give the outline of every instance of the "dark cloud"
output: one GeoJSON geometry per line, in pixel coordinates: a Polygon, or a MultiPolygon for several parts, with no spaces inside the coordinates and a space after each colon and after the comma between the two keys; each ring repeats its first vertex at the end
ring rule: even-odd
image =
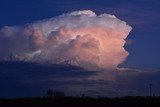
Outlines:
{"type": "Polygon", "coordinates": [[[74,66],[69,65],[47,64],[42,64],[44,65],[34,63],[22,62],[5,62],[1,61],[0,64],[0,82],[1,86],[0,91],[0,97],[15,97],[20,95],[22,96],[24,95],[25,96],[29,95],[27,94],[28,92],[30,96],[31,95],[39,95],[38,93],[40,93],[43,89],[43,94],[41,95],[45,94],[45,90],[46,90],[51,87],[57,87],[63,85],[65,85],[67,80],[77,80],[78,78],[82,79],[96,74],[96,72],[92,71],[87,71],[82,68],[74,66]],[[36,93],[35,91],[39,91],[37,92],[36,93]]]}
{"type": "MultiPolygon", "coordinates": [[[[153,86],[153,91],[156,95],[160,95],[159,94],[158,90],[160,89],[159,85],[160,81],[159,78],[160,74],[156,72],[154,73],[140,73],[139,71],[133,70],[121,70],[119,74],[112,74],[116,76],[116,80],[91,79],[87,77],[98,75],[96,71],[88,71],[83,69],[79,67],[68,65],[61,65],[53,64],[51,65],[33,63],[25,62],[2,62],[1,60],[0,65],[0,70],[1,68],[0,75],[0,85],[1,83],[0,92],[0,97],[16,97],[37,96],[42,96],[46,95],[46,92],[49,88],[62,91],[66,93],[66,95],[80,96],[83,94],[90,96],[105,96],[112,97],[119,96],[140,95],[148,95],[148,89],[149,83],[152,83],[154,87],[153,86]]],[[[115,71],[115,72],[119,72],[120,71],[115,71]]]]}
{"type": "Polygon", "coordinates": [[[93,75],[97,73],[94,71],[87,71],[82,68],[75,66],[68,65],[52,64],[40,64],[36,63],[22,62],[21,61],[17,62],[2,62],[4,61],[0,62],[1,75],[10,76],[11,76],[18,79],[21,78],[26,79],[35,78],[39,79],[38,78],[56,78],[85,78],[91,75],[93,75]]]}

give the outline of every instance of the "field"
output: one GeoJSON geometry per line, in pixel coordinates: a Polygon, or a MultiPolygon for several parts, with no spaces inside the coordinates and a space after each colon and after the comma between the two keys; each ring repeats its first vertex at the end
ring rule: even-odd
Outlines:
{"type": "Polygon", "coordinates": [[[61,106],[66,107],[89,107],[93,106],[100,107],[104,106],[107,107],[118,107],[116,106],[125,107],[129,107],[146,106],[160,106],[160,97],[130,97],[112,98],[96,98],[84,97],[86,98],[78,97],[70,97],[56,98],[39,97],[35,98],[29,98],[5,99],[0,99],[0,107],[57,107],[61,106]]]}

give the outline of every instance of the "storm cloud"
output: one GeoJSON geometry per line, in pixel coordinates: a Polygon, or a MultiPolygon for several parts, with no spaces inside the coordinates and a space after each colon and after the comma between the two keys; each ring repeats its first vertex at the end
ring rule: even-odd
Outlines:
{"type": "Polygon", "coordinates": [[[120,20],[116,16],[104,13],[105,14],[98,15],[90,10],[83,10],[81,11],[76,11],[69,13],[65,13],[59,16],[48,19],[43,20],[21,26],[10,26],[12,27],[7,26],[3,27],[0,31],[0,55],[1,59],[6,60],[17,60],[42,63],[65,63],[82,67],[90,70],[102,68],[103,69],[117,69],[117,66],[122,63],[126,59],[129,54],[124,48],[126,42],[125,40],[132,28],[125,22],[120,20]]]}

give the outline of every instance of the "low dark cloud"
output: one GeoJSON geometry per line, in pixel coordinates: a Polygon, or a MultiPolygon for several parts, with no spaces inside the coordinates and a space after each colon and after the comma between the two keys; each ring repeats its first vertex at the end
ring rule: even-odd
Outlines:
{"type": "Polygon", "coordinates": [[[44,65],[34,63],[20,62],[5,62],[1,61],[0,64],[0,82],[1,86],[0,91],[0,97],[15,97],[27,96],[41,95],[45,95],[45,91],[49,88],[56,87],[63,85],[65,85],[66,81],[73,80],[75,79],[76,81],[79,77],[81,79],[86,78],[92,75],[94,75],[97,73],[94,71],[87,71],[82,68],[74,66],[68,65],[48,64],[42,64],[44,65]]]}
{"type": "Polygon", "coordinates": [[[130,70],[126,70],[122,72],[127,72],[125,76],[124,73],[117,75],[117,79],[115,80],[92,79],[87,78],[89,77],[97,75],[97,71],[88,71],[79,67],[68,65],[63,65],[51,64],[53,65],[40,64],[25,62],[0,62],[0,70],[1,68],[0,75],[0,85],[1,83],[0,92],[0,97],[16,97],[37,96],[45,96],[46,92],[49,88],[62,91],[66,93],[66,95],[80,96],[83,94],[85,94],[89,96],[105,96],[112,97],[116,96],[135,95],[148,95],[148,87],[149,83],[153,83],[154,84],[153,91],[157,96],[159,94],[158,91],[160,89],[159,85],[160,79],[159,81],[159,76],[160,74],[156,73],[146,73],[146,74],[137,72],[133,70],[132,73],[128,73],[132,71],[130,70]]]}
{"type": "Polygon", "coordinates": [[[8,76],[12,76],[12,78],[19,79],[21,78],[26,79],[30,79],[34,78],[36,79],[43,78],[47,79],[46,78],[50,79],[51,78],[85,78],[92,75],[96,74],[96,72],[94,71],[87,71],[82,68],[75,66],[68,65],[56,64],[42,64],[26,62],[20,62],[22,61],[16,62],[2,62],[4,61],[0,62],[1,75],[8,76]]]}

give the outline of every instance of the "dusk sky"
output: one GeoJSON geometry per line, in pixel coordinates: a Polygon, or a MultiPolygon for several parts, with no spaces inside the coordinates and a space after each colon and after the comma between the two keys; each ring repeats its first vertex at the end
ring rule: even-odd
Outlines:
{"type": "Polygon", "coordinates": [[[160,0],[0,0],[0,60],[0,97],[15,97],[38,96],[44,96],[46,92],[49,88],[64,91],[68,95],[75,95],[73,96],[84,94],[91,96],[102,96],[100,95],[111,96],[140,95],[149,95],[149,84],[153,83],[153,94],[160,95],[160,48],[160,29],[160,0]],[[13,53],[16,61],[7,58],[13,53]],[[31,41],[27,39],[30,35],[31,41]],[[27,59],[23,62],[21,59],[27,59]],[[57,63],[57,60],[61,62],[63,63],[57,63]],[[107,38],[106,40],[102,38],[107,38]]]}

